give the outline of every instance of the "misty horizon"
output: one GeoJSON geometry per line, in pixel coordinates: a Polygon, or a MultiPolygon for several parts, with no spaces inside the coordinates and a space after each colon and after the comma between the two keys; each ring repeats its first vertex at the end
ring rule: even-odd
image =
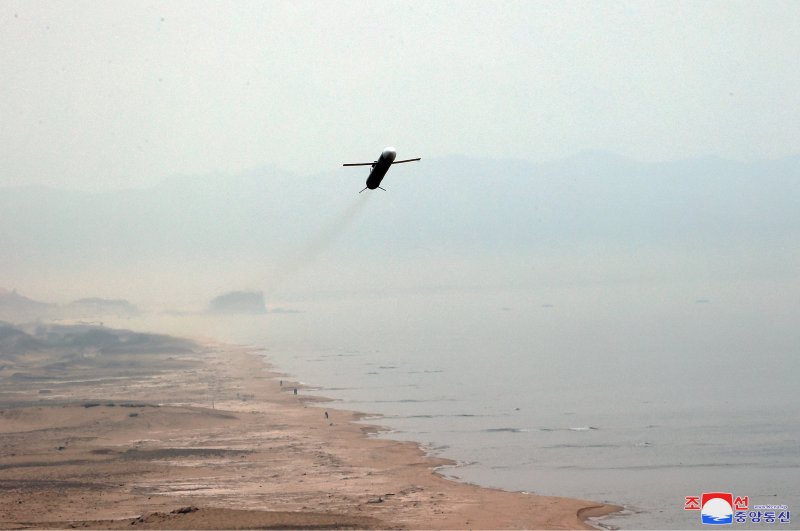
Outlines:
{"type": "Polygon", "coordinates": [[[588,152],[553,163],[543,164],[488,159],[427,157],[415,168],[394,167],[385,180],[387,190],[357,195],[367,172],[339,168],[324,175],[301,176],[271,168],[231,175],[179,176],[154,187],[100,192],[67,191],[43,187],[0,187],[0,202],[6,215],[0,222],[0,232],[6,247],[1,285],[41,297],[54,287],[61,302],[85,296],[136,298],[136,291],[116,290],[113,285],[177,282],[176,299],[203,301],[228,290],[251,289],[266,291],[268,301],[316,291],[459,287],[468,289],[487,284],[483,272],[504,262],[521,282],[499,281],[507,287],[530,285],[530,275],[521,273],[531,259],[545,265],[541,273],[552,282],[570,283],[569,270],[576,275],[575,281],[620,277],[615,265],[644,273],[663,277],[673,265],[676,271],[707,269],[714,262],[730,271],[729,257],[753,264],[752,250],[782,258],[769,267],[796,258],[790,243],[800,238],[798,156],[746,164],[709,158],[667,163],[643,163],[608,153],[588,152]],[[99,293],[75,289],[86,275],[105,282],[99,293]],[[303,281],[301,289],[275,285],[296,272],[303,281]],[[41,290],[54,268],[59,271],[57,285],[41,290]],[[158,276],[181,263],[182,275],[158,276]],[[597,263],[595,274],[584,269],[588,256],[597,263]],[[410,275],[416,261],[431,268],[410,275]],[[444,274],[445,261],[451,261],[455,274],[444,274]]]}

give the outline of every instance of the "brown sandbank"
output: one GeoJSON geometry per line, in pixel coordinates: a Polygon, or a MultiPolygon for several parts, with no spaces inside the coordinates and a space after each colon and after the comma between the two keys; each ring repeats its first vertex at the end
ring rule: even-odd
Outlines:
{"type": "Polygon", "coordinates": [[[355,423],[360,413],[312,407],[320,399],[293,392],[294,383],[284,381],[283,387],[258,352],[223,345],[183,346],[164,352],[115,353],[115,364],[96,362],[103,356],[71,358],[69,363],[54,363],[51,352],[32,350],[0,366],[0,529],[81,527],[102,529],[403,528],[421,529],[502,528],[592,529],[583,519],[610,513],[621,508],[587,501],[501,491],[446,480],[433,471],[448,461],[427,456],[416,444],[368,437],[379,428],[355,423]]]}

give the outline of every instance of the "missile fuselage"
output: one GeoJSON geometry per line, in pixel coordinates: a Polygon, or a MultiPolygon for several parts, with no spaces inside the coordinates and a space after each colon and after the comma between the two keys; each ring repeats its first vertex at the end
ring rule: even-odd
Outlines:
{"type": "Polygon", "coordinates": [[[378,188],[382,180],[396,158],[396,151],[392,147],[387,147],[381,154],[378,160],[373,165],[370,173],[366,181],[366,187],[371,190],[378,188]]]}
{"type": "Polygon", "coordinates": [[[380,185],[389,168],[394,164],[412,162],[421,160],[420,157],[402,160],[396,160],[396,150],[392,147],[386,147],[381,154],[378,159],[371,163],[367,162],[361,163],[346,163],[342,166],[372,166],[367,179],[365,188],[358,193],[368,189],[373,190],[377,188],[383,189],[380,185]]]}

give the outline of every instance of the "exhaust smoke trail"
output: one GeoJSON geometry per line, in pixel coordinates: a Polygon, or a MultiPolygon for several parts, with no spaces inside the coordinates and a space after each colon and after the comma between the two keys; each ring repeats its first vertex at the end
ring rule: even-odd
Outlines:
{"type": "Polygon", "coordinates": [[[371,194],[359,194],[354,202],[338,213],[315,234],[311,238],[307,243],[293,252],[288,253],[286,257],[276,265],[275,269],[267,284],[267,292],[273,292],[284,284],[286,280],[306,267],[314,263],[333,243],[347,231],[359,213],[363,210],[371,194]]]}

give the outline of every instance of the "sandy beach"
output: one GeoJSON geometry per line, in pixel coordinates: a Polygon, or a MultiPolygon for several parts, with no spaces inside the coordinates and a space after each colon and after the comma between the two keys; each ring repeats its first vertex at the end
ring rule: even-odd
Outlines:
{"type": "Polygon", "coordinates": [[[102,353],[59,363],[52,351],[27,350],[0,363],[0,528],[199,529],[290,528],[398,528],[421,529],[503,528],[592,529],[585,520],[621,509],[588,501],[500,491],[446,480],[434,472],[447,461],[429,457],[415,444],[369,437],[381,428],[354,422],[364,415],[335,409],[273,371],[258,351],[218,344],[184,342],[153,352],[115,353],[115,364],[99,363],[102,353]]]}

